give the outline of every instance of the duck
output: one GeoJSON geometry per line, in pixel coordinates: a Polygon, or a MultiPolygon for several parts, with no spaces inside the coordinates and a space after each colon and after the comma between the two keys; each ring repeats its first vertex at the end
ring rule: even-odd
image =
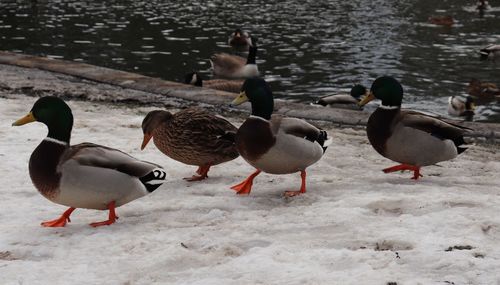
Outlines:
{"type": "Polygon", "coordinates": [[[450,96],[448,99],[448,113],[453,116],[461,116],[466,117],[466,120],[471,120],[474,115],[475,105],[474,100],[471,96],[467,96],[465,101],[464,101],[459,98],[455,96],[450,96]]]}
{"type": "Polygon", "coordinates": [[[184,164],[198,166],[197,174],[183,179],[190,182],[203,180],[208,177],[208,172],[211,167],[234,159],[239,156],[235,143],[235,139],[237,128],[224,118],[210,113],[202,108],[192,107],[177,112],[173,114],[165,110],[153,110],[146,115],[142,122],[143,138],[141,150],[145,148],[151,139],[159,150],[169,157],[184,164]]]}
{"type": "Polygon", "coordinates": [[[204,87],[217,90],[229,92],[234,93],[239,93],[243,84],[243,80],[232,80],[218,79],[206,80],[197,72],[192,72],[185,75],[185,83],[200,87],[204,87]]]}
{"type": "Polygon", "coordinates": [[[252,44],[252,40],[248,32],[241,30],[243,29],[237,28],[230,36],[228,40],[228,45],[234,48],[243,49],[248,49],[252,44]]]}
{"type": "Polygon", "coordinates": [[[492,59],[499,57],[500,57],[500,45],[496,44],[492,44],[490,45],[485,47],[479,50],[481,60],[492,59]]]}
{"type": "Polygon", "coordinates": [[[428,18],[428,20],[431,24],[445,26],[451,26],[454,24],[454,20],[452,16],[448,15],[444,16],[432,16],[428,18]]]}
{"type": "Polygon", "coordinates": [[[166,172],[162,167],[156,164],[137,159],[119,150],[91,143],[85,143],[70,145],[70,140],[73,124],[73,117],[71,109],[61,98],[50,96],[38,98],[28,114],[11,125],[18,126],[34,122],[40,122],[48,126],[48,134],[36,148],[31,155],[29,162],[29,172],[32,182],[42,196],[55,203],[70,207],[57,219],[40,223],[45,227],[64,227],[70,220],[71,213],[77,208],[101,210],[109,210],[108,220],[89,224],[94,227],[114,224],[117,219],[115,208],[121,206],[155,191],[166,180],[166,172]]]}
{"type": "Polygon", "coordinates": [[[361,107],[374,99],[380,99],[383,103],[370,115],[366,128],[369,141],[374,149],[383,156],[400,164],[382,170],[386,173],[407,170],[413,171],[412,179],[416,180],[423,176],[420,173],[421,167],[435,164],[439,162],[453,159],[466,150],[464,138],[464,134],[472,129],[449,123],[434,117],[414,111],[401,109],[403,94],[403,88],[397,80],[390,76],[383,76],[376,79],[371,86],[369,95],[360,102],[361,107]]]}
{"type": "Polygon", "coordinates": [[[366,87],[362,85],[357,84],[351,88],[350,95],[344,94],[338,94],[326,96],[321,98],[314,103],[319,105],[326,106],[341,108],[360,109],[358,104],[362,96],[366,95],[367,91],[366,87]]]}
{"type": "Polygon", "coordinates": [[[492,7],[489,4],[489,2],[485,0],[481,0],[476,3],[476,9],[482,11],[490,9],[492,7]]]}
{"type": "Polygon", "coordinates": [[[469,83],[467,87],[467,93],[472,96],[478,98],[491,98],[500,95],[500,90],[496,84],[487,82],[483,82],[478,79],[474,78],[469,81],[469,83]]]}
{"type": "Polygon", "coordinates": [[[299,191],[285,191],[283,196],[290,197],[306,193],[306,168],[320,160],[331,141],[326,132],[300,119],[276,115],[272,115],[274,106],[272,91],[266,81],[262,78],[254,77],[245,80],[240,94],[232,101],[231,106],[237,106],[247,101],[251,102],[251,114],[240,127],[236,134],[236,146],[240,154],[256,171],[242,182],[231,187],[238,195],[250,194],[254,178],[263,171],[270,174],[288,174],[300,172],[302,184],[299,191]]]}
{"type": "Polygon", "coordinates": [[[242,57],[225,53],[216,54],[211,57],[210,62],[214,75],[219,77],[228,78],[247,78],[252,77],[259,76],[259,72],[258,67],[256,63],[257,43],[257,39],[253,38],[253,44],[249,48],[248,56],[246,60],[242,57]]]}

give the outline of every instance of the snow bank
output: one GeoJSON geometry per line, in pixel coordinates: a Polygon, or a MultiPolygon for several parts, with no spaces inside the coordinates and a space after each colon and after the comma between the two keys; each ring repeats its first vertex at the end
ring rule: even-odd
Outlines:
{"type": "Polygon", "coordinates": [[[257,176],[251,196],[237,196],[229,187],[243,179],[254,170],[240,158],[213,168],[208,179],[200,183],[190,183],[181,179],[193,174],[196,168],[183,165],[164,156],[151,143],[142,153],[139,149],[142,139],[141,120],[149,108],[131,108],[84,102],[69,101],[75,116],[72,143],[88,141],[120,149],[134,156],[164,165],[168,173],[168,182],[152,194],[117,209],[120,220],[110,227],[92,228],[87,223],[107,219],[107,212],[77,209],[72,216],[72,222],[65,228],[41,228],[40,221],[57,218],[65,209],[44,199],[31,184],[27,164],[30,154],[47,132],[44,126],[36,123],[20,127],[10,127],[11,123],[29,111],[36,98],[0,99],[1,126],[0,131],[1,184],[0,231],[0,284],[154,284],[389,284],[499,284],[500,250],[499,179],[500,167],[498,146],[478,145],[452,161],[423,169],[424,178],[417,182],[410,179],[411,173],[382,174],[381,169],[394,164],[376,153],[368,143],[364,131],[345,129],[329,129],[334,141],[323,159],[308,170],[308,193],[299,197],[283,198],[282,191],[299,189],[300,174],[276,176],[264,174],[257,176]]]}

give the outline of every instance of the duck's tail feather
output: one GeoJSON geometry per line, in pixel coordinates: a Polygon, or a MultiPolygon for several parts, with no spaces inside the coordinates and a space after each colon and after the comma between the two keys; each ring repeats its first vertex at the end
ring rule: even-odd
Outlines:
{"type": "Polygon", "coordinates": [[[156,168],[144,176],[139,178],[142,183],[146,188],[148,192],[152,192],[157,189],[157,188],[163,184],[166,178],[166,173],[164,169],[158,168],[156,168]]]}
{"type": "Polygon", "coordinates": [[[324,153],[328,147],[332,142],[332,139],[329,137],[328,136],[326,131],[322,130],[320,130],[320,133],[316,141],[322,146],[323,150],[324,153]]]}

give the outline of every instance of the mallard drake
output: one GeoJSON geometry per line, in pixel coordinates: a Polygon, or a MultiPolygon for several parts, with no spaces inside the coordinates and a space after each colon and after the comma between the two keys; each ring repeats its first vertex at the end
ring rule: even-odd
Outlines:
{"type": "Polygon", "coordinates": [[[143,120],[142,125],[144,136],[141,150],[145,148],[152,137],[154,143],[159,150],[169,157],[185,164],[198,166],[197,174],[189,178],[183,178],[189,181],[198,181],[207,178],[207,174],[211,166],[232,160],[238,157],[239,155],[235,145],[235,137],[237,128],[223,118],[212,114],[202,109],[196,108],[188,108],[174,114],[163,110],[157,110],[149,112],[143,120]]]}
{"type": "Polygon", "coordinates": [[[262,78],[252,78],[245,80],[241,94],[230,104],[237,105],[250,100],[252,113],[240,127],[236,135],[236,145],[239,152],[244,159],[257,170],[245,180],[239,184],[232,187],[239,194],[249,194],[255,177],[262,171],[272,174],[285,174],[301,172],[302,183],[299,191],[286,191],[284,196],[294,196],[306,192],[306,168],[319,160],[323,155],[329,143],[326,131],[320,129],[303,120],[275,115],[271,117],[274,105],[272,93],[267,83],[262,78]]]}
{"type": "Polygon", "coordinates": [[[479,80],[474,78],[470,80],[469,84],[467,87],[467,93],[472,96],[479,98],[489,97],[489,98],[500,95],[500,90],[495,83],[482,82],[479,80]]]}
{"type": "Polygon", "coordinates": [[[69,222],[71,213],[77,208],[83,208],[101,210],[109,209],[109,217],[106,221],[89,224],[94,227],[113,224],[117,219],[115,208],[153,192],[164,182],[167,173],[158,165],[136,159],[118,150],[90,143],[85,143],[69,146],[70,139],[73,123],[73,117],[70,107],[62,100],[56,97],[48,96],[37,100],[28,115],[14,122],[12,126],[18,126],[37,121],[46,125],[49,131],[47,136],[38,146],[31,155],[29,163],[29,172],[33,184],[44,197],[55,203],[71,207],[60,216],[60,218],[42,223],[43,227],[63,227],[69,222]]]}
{"type": "Polygon", "coordinates": [[[493,59],[499,57],[500,57],[500,45],[497,45],[493,44],[481,49],[480,48],[479,54],[480,52],[480,58],[483,60],[489,59],[493,59]]]}
{"type": "Polygon", "coordinates": [[[341,108],[353,108],[360,109],[358,104],[362,96],[366,95],[367,91],[366,87],[360,84],[353,86],[350,92],[350,95],[344,94],[339,94],[327,96],[321,98],[314,103],[324,106],[336,107],[341,108]]]}
{"type": "Polygon", "coordinates": [[[363,105],[376,98],[382,100],[381,104],[370,116],[367,125],[367,133],[369,141],[375,150],[383,156],[402,164],[382,170],[386,173],[404,170],[410,170],[414,172],[412,179],[417,179],[422,176],[419,171],[421,167],[452,159],[465,150],[463,134],[470,129],[445,122],[437,118],[409,110],[401,110],[401,104],[403,96],[403,88],[397,80],[387,75],[376,79],[372,84],[369,95],[361,101],[359,105],[363,105]]]}
{"type": "Polygon", "coordinates": [[[210,60],[211,65],[214,75],[227,78],[247,78],[257,76],[259,75],[259,71],[256,62],[257,45],[257,41],[254,37],[253,41],[253,45],[249,49],[248,55],[246,60],[242,57],[225,53],[221,53],[213,55],[210,60]]]}
{"type": "Polygon", "coordinates": [[[455,96],[450,96],[448,100],[448,113],[453,116],[461,116],[466,117],[467,120],[472,120],[473,115],[474,117],[474,113],[475,107],[474,100],[471,96],[467,96],[465,101],[464,101],[459,98],[455,96]]]}
{"type": "Polygon", "coordinates": [[[252,40],[248,32],[242,30],[238,28],[231,34],[228,40],[228,45],[235,48],[242,49],[248,49],[252,44],[252,40]]]}
{"type": "Polygon", "coordinates": [[[243,80],[230,80],[220,79],[204,80],[202,76],[197,72],[192,72],[185,75],[185,83],[200,87],[204,87],[217,90],[229,92],[234,93],[239,93],[243,84],[243,80]]]}

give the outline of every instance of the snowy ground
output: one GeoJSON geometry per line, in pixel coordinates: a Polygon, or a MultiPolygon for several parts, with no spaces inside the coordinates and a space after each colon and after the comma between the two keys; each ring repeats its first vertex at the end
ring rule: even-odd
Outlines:
{"type": "Polygon", "coordinates": [[[275,176],[264,174],[257,177],[251,196],[239,197],[228,187],[243,179],[254,170],[240,158],[212,169],[207,180],[200,183],[188,183],[181,179],[194,173],[195,168],[180,164],[162,155],[151,143],[142,153],[139,149],[142,138],[140,124],[147,108],[131,108],[93,103],[70,101],[75,117],[72,143],[88,141],[115,147],[142,159],[159,163],[165,167],[169,175],[168,182],[151,195],[137,200],[118,209],[119,221],[110,227],[92,228],[88,223],[105,219],[108,213],[91,210],[77,210],[66,228],[41,228],[40,222],[58,217],[65,209],[44,199],[32,185],[28,173],[27,162],[32,151],[46,134],[46,129],[41,123],[11,128],[12,122],[30,110],[35,98],[24,97],[17,99],[0,99],[1,126],[0,131],[1,184],[0,191],[0,284],[282,284],[500,284],[500,205],[500,167],[498,145],[476,145],[455,160],[423,169],[424,178],[417,182],[410,179],[410,173],[383,174],[380,169],[394,164],[376,153],[367,142],[364,131],[347,129],[329,129],[334,141],[322,160],[310,168],[308,174],[308,193],[299,197],[283,198],[282,191],[299,188],[299,174],[275,176]]]}

